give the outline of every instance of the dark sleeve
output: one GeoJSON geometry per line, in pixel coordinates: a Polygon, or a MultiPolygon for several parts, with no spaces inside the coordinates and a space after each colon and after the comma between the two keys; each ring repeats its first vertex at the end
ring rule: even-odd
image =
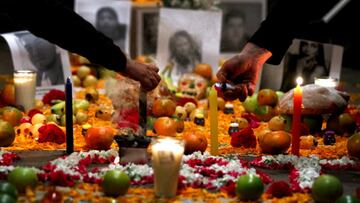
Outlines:
{"type": "Polygon", "coordinates": [[[319,20],[334,6],[337,1],[335,0],[278,0],[277,4],[273,8],[265,20],[261,24],[260,28],[256,31],[249,41],[272,52],[272,57],[266,62],[272,64],[279,64],[288,48],[297,34],[305,29],[305,28],[310,22],[319,20]]]}
{"type": "Polygon", "coordinates": [[[115,71],[122,72],[126,67],[127,58],[120,48],[113,44],[112,40],[100,33],[89,23],[81,17],[71,10],[65,7],[56,0],[4,0],[0,4],[1,10],[6,14],[14,21],[27,29],[34,34],[47,40],[65,49],[83,56],[89,59],[93,63],[101,65],[115,71]]]}

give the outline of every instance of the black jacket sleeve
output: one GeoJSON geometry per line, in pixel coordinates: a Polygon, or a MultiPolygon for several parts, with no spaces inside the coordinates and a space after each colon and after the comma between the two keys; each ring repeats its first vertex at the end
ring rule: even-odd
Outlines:
{"type": "Polygon", "coordinates": [[[98,64],[119,72],[123,71],[126,67],[127,58],[120,48],[113,44],[112,40],[100,33],[88,22],[74,12],[55,0],[3,0],[0,4],[0,11],[6,14],[15,22],[21,25],[34,34],[47,40],[63,48],[88,58],[93,63],[98,64]]]}
{"type": "Polygon", "coordinates": [[[303,31],[307,25],[313,21],[318,21],[336,4],[337,0],[279,0],[267,17],[262,23],[259,29],[254,34],[249,41],[272,52],[272,57],[266,62],[272,64],[279,64],[288,48],[291,44],[297,33],[303,31]]]}

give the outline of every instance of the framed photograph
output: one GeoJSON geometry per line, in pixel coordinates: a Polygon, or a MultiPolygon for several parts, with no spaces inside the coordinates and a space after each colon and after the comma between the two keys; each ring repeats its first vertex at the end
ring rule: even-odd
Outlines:
{"type": "Polygon", "coordinates": [[[343,47],[338,45],[321,43],[313,41],[300,39],[295,39],[285,55],[280,65],[276,66],[265,64],[262,72],[261,83],[261,88],[271,88],[276,90],[280,90],[285,92],[297,86],[295,81],[298,76],[301,76],[304,80],[304,84],[310,84],[314,83],[314,77],[329,76],[339,80],[342,65],[343,47]]]}
{"type": "Polygon", "coordinates": [[[221,42],[220,51],[223,57],[227,58],[235,53],[239,53],[252,34],[257,30],[261,23],[266,17],[266,0],[220,0],[219,6],[223,12],[222,25],[221,42]]]}
{"type": "Polygon", "coordinates": [[[112,39],[114,43],[118,46],[125,52],[129,54],[130,40],[130,34],[131,12],[131,2],[124,0],[75,0],[75,11],[81,16],[93,25],[99,31],[108,37],[112,39]]]}
{"type": "Polygon", "coordinates": [[[150,55],[154,56],[156,55],[157,47],[158,31],[159,21],[159,12],[160,8],[155,5],[151,7],[137,7],[135,11],[136,13],[136,49],[136,55],[150,55]]]}
{"type": "Polygon", "coordinates": [[[36,96],[41,98],[43,94],[52,89],[60,89],[64,90],[65,81],[67,76],[71,76],[69,57],[67,51],[64,50],[49,42],[44,39],[35,36],[27,31],[21,31],[12,33],[2,34],[2,38],[6,41],[8,48],[4,47],[0,52],[11,58],[5,58],[4,61],[11,61],[12,63],[7,62],[6,72],[13,74],[14,70],[33,70],[37,72],[36,85],[36,96]],[[11,54],[5,54],[7,50],[11,54]]]}
{"type": "Polygon", "coordinates": [[[171,77],[175,84],[183,73],[192,72],[195,66],[200,63],[207,63],[211,65],[214,72],[217,70],[219,61],[219,56],[221,25],[221,12],[185,10],[179,9],[160,9],[160,16],[157,52],[156,56],[160,70],[165,76],[171,77]]]}

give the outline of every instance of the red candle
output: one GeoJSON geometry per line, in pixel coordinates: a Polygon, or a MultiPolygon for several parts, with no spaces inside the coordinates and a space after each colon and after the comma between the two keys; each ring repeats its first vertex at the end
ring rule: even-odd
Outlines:
{"type": "Polygon", "coordinates": [[[302,84],[303,80],[300,76],[296,81],[297,82],[297,86],[294,90],[293,105],[293,110],[292,129],[292,154],[295,155],[299,156],[300,136],[301,117],[302,97],[302,90],[300,86],[302,84]]]}

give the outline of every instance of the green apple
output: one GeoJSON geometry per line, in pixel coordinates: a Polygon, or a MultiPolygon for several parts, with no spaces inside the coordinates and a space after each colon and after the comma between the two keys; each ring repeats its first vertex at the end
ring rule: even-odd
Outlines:
{"type": "Polygon", "coordinates": [[[65,101],[61,101],[63,102],[60,102],[56,104],[51,107],[51,112],[52,114],[56,114],[60,116],[64,114],[65,112],[65,101]]]}
{"type": "Polygon", "coordinates": [[[89,107],[89,101],[82,99],[78,99],[74,101],[74,112],[76,112],[80,110],[87,111],[89,107]]]}
{"type": "Polygon", "coordinates": [[[280,91],[276,91],[277,96],[280,101],[281,99],[284,95],[284,92],[280,91]]]}
{"type": "Polygon", "coordinates": [[[337,177],[330,175],[320,175],[314,182],[312,186],[312,196],[315,201],[320,203],[324,203],[333,202],[335,201],[342,196],[343,192],[343,186],[341,182],[337,177]]]}
{"type": "MultiPolygon", "coordinates": [[[[61,126],[66,126],[66,115],[65,114],[61,116],[60,123],[61,126]]],[[[73,114],[73,124],[76,124],[76,118],[73,114]]]]}
{"type": "Polygon", "coordinates": [[[35,170],[31,168],[22,167],[18,167],[16,168],[8,174],[7,179],[10,183],[14,185],[20,193],[21,193],[25,192],[25,188],[29,186],[33,188],[36,186],[38,180],[37,177],[35,170]]]}
{"type": "Polygon", "coordinates": [[[247,174],[239,177],[236,184],[236,192],[240,199],[241,200],[247,200],[254,201],[258,200],[261,196],[264,190],[264,186],[263,183],[260,178],[253,174],[247,174]]]}
{"type": "Polygon", "coordinates": [[[108,170],[104,176],[104,177],[102,185],[104,192],[107,196],[117,197],[120,195],[125,195],[130,186],[130,179],[127,174],[119,170],[108,170]]]}
{"type": "Polygon", "coordinates": [[[248,96],[244,102],[242,104],[246,111],[249,112],[254,113],[258,106],[257,99],[257,95],[256,93],[251,96],[248,96]]]}

